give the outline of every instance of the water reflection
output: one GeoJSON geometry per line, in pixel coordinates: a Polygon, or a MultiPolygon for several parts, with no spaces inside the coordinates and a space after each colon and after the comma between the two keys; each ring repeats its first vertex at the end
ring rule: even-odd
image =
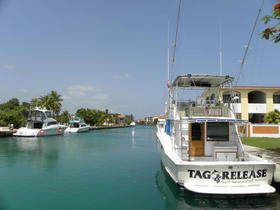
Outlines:
{"type": "Polygon", "coordinates": [[[180,190],[167,173],[161,164],[160,170],[157,173],[155,178],[156,180],[156,184],[161,195],[165,202],[166,209],[206,209],[268,209],[280,209],[280,195],[276,193],[269,195],[232,196],[214,195],[208,195],[193,193],[189,191],[180,190]]]}
{"type": "Polygon", "coordinates": [[[136,145],[135,144],[135,142],[134,135],[135,137],[135,132],[134,127],[131,132],[132,140],[132,146],[136,145]]]}
{"type": "Polygon", "coordinates": [[[1,141],[0,148],[0,156],[4,163],[8,166],[12,166],[19,162],[26,161],[34,166],[46,168],[54,168],[57,166],[57,162],[59,158],[59,142],[57,138],[47,137],[49,138],[36,138],[8,138],[5,142],[1,141]]]}

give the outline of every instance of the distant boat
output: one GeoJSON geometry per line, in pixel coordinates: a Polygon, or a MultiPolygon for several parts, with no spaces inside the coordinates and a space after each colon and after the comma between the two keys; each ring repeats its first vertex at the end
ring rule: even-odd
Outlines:
{"type": "Polygon", "coordinates": [[[130,125],[131,127],[135,127],[136,125],[136,123],[135,122],[131,122],[130,125]]]}
{"type": "Polygon", "coordinates": [[[70,133],[74,133],[85,132],[89,130],[90,129],[90,125],[87,125],[82,118],[78,117],[72,116],[70,122],[69,121],[69,126],[65,131],[65,132],[70,133]]]}
{"type": "Polygon", "coordinates": [[[18,129],[18,131],[13,135],[15,136],[26,137],[45,136],[58,135],[62,135],[67,127],[59,124],[58,123],[52,116],[52,112],[44,108],[42,109],[41,109],[37,107],[33,110],[30,110],[28,114],[27,124],[26,127],[22,127],[18,129]]]}

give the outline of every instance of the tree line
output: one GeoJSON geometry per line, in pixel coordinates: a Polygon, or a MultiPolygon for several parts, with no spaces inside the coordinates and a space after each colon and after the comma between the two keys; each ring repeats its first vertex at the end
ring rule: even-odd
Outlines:
{"type": "MultiPolygon", "coordinates": [[[[55,91],[52,91],[48,94],[44,95],[37,98],[33,98],[30,102],[20,102],[17,98],[13,98],[8,101],[4,103],[0,104],[0,127],[5,127],[13,124],[16,129],[25,125],[27,120],[28,111],[37,107],[41,108],[45,107],[46,109],[51,110],[54,114],[54,118],[59,122],[64,124],[69,122],[71,118],[71,115],[69,111],[65,110],[61,112],[62,106],[63,97],[55,91]]],[[[119,120],[119,113],[109,113],[108,108],[104,111],[93,109],[81,108],[76,111],[75,115],[84,119],[87,124],[100,126],[99,125],[107,124],[107,125],[120,123],[129,124],[134,120],[132,115],[125,115],[123,120],[119,120]]]]}

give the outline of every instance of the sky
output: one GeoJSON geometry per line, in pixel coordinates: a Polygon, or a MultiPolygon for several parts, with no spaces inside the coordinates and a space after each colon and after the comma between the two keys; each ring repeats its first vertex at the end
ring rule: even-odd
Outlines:
{"type": "MultiPolygon", "coordinates": [[[[178,0],[58,0],[0,0],[0,104],[15,97],[22,101],[27,101],[55,90],[63,97],[63,110],[69,110],[72,114],[80,107],[104,110],[108,108],[111,113],[133,114],[137,118],[164,114],[164,104],[166,100],[168,24],[170,27],[170,42],[173,43],[174,39],[178,0]]],[[[240,66],[240,61],[257,13],[262,0],[182,0],[182,7],[176,54],[175,75],[192,73],[219,74],[219,27],[222,33],[223,74],[227,75],[236,76],[240,66]]],[[[259,20],[252,42],[244,68],[238,85],[259,85],[280,86],[280,56],[279,51],[280,45],[262,39],[259,35],[266,26],[259,20]]],[[[277,1],[266,0],[261,16],[271,14],[273,6],[277,1]]]]}

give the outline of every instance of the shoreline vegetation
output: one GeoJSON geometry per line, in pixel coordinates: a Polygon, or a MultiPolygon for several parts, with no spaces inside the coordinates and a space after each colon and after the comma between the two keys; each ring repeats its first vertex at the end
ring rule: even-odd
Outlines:
{"type": "MultiPolygon", "coordinates": [[[[14,125],[14,128],[19,128],[25,126],[27,119],[28,111],[36,107],[45,108],[52,111],[56,120],[62,124],[66,124],[70,121],[71,115],[68,110],[62,110],[62,96],[55,91],[51,91],[50,93],[39,97],[40,98],[34,98],[29,102],[24,102],[20,103],[19,99],[13,98],[8,101],[4,103],[0,104],[0,127],[7,127],[12,124],[14,125]]],[[[94,109],[84,108],[80,108],[73,114],[84,119],[85,123],[89,124],[92,126],[104,126],[125,125],[129,125],[134,119],[133,114],[128,115],[124,115],[117,113],[109,113],[108,109],[103,110],[105,111],[94,109]]]]}

